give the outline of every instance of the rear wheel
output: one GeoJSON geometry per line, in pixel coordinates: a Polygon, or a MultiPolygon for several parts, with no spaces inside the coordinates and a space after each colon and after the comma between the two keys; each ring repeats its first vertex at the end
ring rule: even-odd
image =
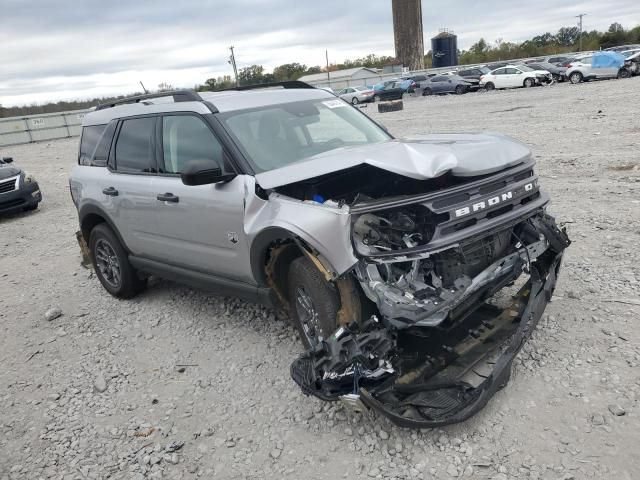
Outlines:
{"type": "Polygon", "coordinates": [[[424,88],[422,92],[422,96],[429,96],[433,94],[432,90],[431,89],[427,87],[428,88],[424,88]]]}
{"type": "Polygon", "coordinates": [[[524,87],[527,88],[533,87],[535,84],[535,80],[532,78],[526,78],[523,83],[524,87]]]}
{"type": "Polygon", "coordinates": [[[112,230],[104,223],[96,226],[91,232],[89,242],[91,257],[96,274],[104,288],[112,295],[119,298],[130,298],[134,296],[144,288],[146,282],[138,277],[137,273],[129,262],[127,253],[112,230]]]}
{"type": "Polygon", "coordinates": [[[577,84],[583,81],[583,75],[579,72],[574,72],[570,75],[569,79],[572,84],[577,84]]]}
{"type": "Polygon", "coordinates": [[[353,97],[351,102],[353,105],[357,105],[359,102],[359,101],[357,97],[353,97]]]}
{"type": "Polygon", "coordinates": [[[489,82],[485,84],[485,90],[490,91],[495,90],[495,85],[491,82],[489,82]]]}
{"type": "Polygon", "coordinates": [[[312,348],[319,343],[321,339],[327,339],[337,329],[337,314],[340,308],[339,296],[334,286],[327,282],[319,270],[308,258],[303,256],[296,259],[291,263],[288,276],[288,295],[291,308],[291,316],[300,334],[302,341],[307,348],[312,348]]]}

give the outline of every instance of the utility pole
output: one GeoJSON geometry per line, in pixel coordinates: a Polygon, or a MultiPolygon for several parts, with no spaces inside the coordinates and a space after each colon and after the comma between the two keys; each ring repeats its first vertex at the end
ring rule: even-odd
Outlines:
{"type": "Polygon", "coordinates": [[[582,51],[582,41],[583,21],[583,17],[587,15],[588,14],[584,13],[582,14],[576,15],[576,18],[579,18],[579,51],[582,51]]]}
{"type": "Polygon", "coordinates": [[[229,49],[230,47],[231,54],[229,58],[229,62],[232,66],[233,68],[236,87],[238,87],[239,86],[237,69],[234,52],[234,46],[230,46],[229,49]]]}
{"type": "Polygon", "coordinates": [[[325,50],[326,60],[326,67],[327,73],[328,87],[331,87],[330,73],[329,69],[328,50],[325,50]]]}
{"type": "Polygon", "coordinates": [[[142,82],[143,81],[139,81],[139,82],[142,87],[145,94],[148,94],[149,93],[148,90],[147,90],[142,82]]]}

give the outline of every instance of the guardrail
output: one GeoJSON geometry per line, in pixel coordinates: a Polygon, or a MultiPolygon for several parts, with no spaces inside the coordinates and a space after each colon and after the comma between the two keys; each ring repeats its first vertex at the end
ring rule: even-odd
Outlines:
{"type": "Polygon", "coordinates": [[[19,117],[0,118],[0,146],[5,146],[29,143],[39,141],[72,137],[80,135],[82,119],[89,110],[78,110],[74,111],[32,115],[19,117]]]}

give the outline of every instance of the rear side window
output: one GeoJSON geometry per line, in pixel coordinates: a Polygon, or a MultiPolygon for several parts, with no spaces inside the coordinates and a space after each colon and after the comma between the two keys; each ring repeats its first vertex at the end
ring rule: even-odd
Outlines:
{"type": "Polygon", "coordinates": [[[149,172],[152,170],[153,158],[153,135],[155,124],[155,117],[146,117],[144,118],[136,118],[123,121],[116,145],[115,150],[115,155],[116,171],[124,173],[136,173],[149,172]]]}
{"type": "Polygon", "coordinates": [[[82,134],[80,144],[78,164],[87,166],[91,165],[90,160],[95,150],[99,140],[107,125],[103,124],[104,125],[87,126],[82,128],[82,134]]]}
{"type": "Polygon", "coordinates": [[[226,171],[230,170],[225,164],[223,156],[223,147],[208,127],[200,118],[190,115],[163,116],[163,152],[164,166],[163,173],[181,173],[188,162],[192,160],[213,160],[226,171]]]}

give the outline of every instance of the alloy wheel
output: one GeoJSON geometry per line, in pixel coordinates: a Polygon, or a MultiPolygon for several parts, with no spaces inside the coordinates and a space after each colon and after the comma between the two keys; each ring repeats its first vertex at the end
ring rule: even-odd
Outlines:
{"type": "Polygon", "coordinates": [[[100,238],[95,245],[95,253],[96,265],[104,281],[110,286],[115,289],[119,288],[121,284],[121,266],[114,249],[107,240],[100,238]]]}

